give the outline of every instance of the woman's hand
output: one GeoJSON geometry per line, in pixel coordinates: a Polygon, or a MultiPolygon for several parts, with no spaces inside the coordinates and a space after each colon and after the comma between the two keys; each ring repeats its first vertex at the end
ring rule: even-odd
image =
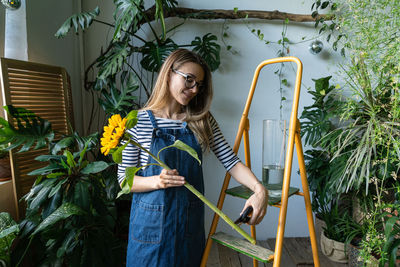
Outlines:
{"type": "Polygon", "coordinates": [[[155,181],[156,189],[163,189],[171,187],[176,187],[181,186],[185,184],[185,180],[183,176],[182,175],[181,177],[176,169],[172,170],[169,170],[163,169],[160,174],[152,177],[156,180],[155,181]]]}
{"type": "Polygon", "coordinates": [[[247,200],[243,209],[241,213],[241,215],[248,206],[252,206],[253,208],[253,212],[251,216],[251,218],[248,224],[253,225],[259,224],[262,220],[266,213],[266,211],[268,204],[268,190],[260,183],[258,183],[255,188],[254,190],[254,194],[247,200]]]}

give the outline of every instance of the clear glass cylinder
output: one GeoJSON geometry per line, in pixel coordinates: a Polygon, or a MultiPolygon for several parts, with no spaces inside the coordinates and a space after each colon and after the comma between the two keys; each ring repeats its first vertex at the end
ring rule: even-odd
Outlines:
{"type": "Polygon", "coordinates": [[[276,120],[268,119],[263,121],[263,141],[262,164],[262,178],[263,184],[282,184],[284,171],[285,155],[286,151],[285,147],[286,139],[286,120],[276,120]]]}

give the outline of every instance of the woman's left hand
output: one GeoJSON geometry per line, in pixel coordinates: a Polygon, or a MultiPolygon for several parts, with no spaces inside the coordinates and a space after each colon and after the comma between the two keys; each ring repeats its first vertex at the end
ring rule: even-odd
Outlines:
{"type": "Polygon", "coordinates": [[[254,191],[254,194],[250,196],[250,197],[246,202],[244,207],[241,213],[242,214],[247,207],[252,206],[253,208],[253,212],[251,216],[251,218],[248,224],[253,225],[259,224],[262,220],[266,213],[267,208],[268,204],[268,191],[260,182],[256,187],[254,191]]]}

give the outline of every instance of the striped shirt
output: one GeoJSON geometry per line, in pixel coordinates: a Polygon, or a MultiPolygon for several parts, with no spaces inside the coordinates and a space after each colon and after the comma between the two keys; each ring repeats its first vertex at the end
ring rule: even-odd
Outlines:
{"type": "MultiPolygon", "coordinates": [[[[209,116],[210,123],[212,130],[212,136],[210,136],[210,148],[225,168],[228,171],[240,161],[231,148],[225,139],[215,119],[211,116],[209,116]]],[[[138,114],[138,121],[136,125],[127,131],[130,135],[132,140],[140,144],[145,148],[149,150],[150,149],[153,127],[146,111],[140,111],[138,114]]],[[[149,156],[148,154],[132,144],[129,144],[124,150],[122,154],[123,159],[121,164],[118,165],[118,180],[121,184],[125,176],[125,168],[132,166],[138,167],[146,164],[149,156]]],[[[183,127],[183,122],[179,120],[174,120],[156,117],[156,121],[159,128],[178,129],[183,127]]]]}

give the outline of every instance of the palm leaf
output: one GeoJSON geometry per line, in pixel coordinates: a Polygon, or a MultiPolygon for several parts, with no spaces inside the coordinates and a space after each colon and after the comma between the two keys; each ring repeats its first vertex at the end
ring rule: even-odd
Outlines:
{"type": "Polygon", "coordinates": [[[92,11],[88,12],[84,12],[77,14],[73,15],[67,19],[55,34],[55,37],[60,38],[64,38],[73,27],[76,33],[78,33],[79,27],[83,30],[87,29],[92,23],[94,18],[95,18],[99,15],[100,11],[98,7],[97,7],[92,11]]]}
{"type": "Polygon", "coordinates": [[[208,64],[212,72],[213,71],[215,70],[219,67],[220,63],[220,45],[219,45],[215,42],[218,38],[216,36],[211,34],[212,33],[207,33],[207,34],[202,37],[204,38],[196,37],[191,43],[192,46],[194,46],[193,51],[197,52],[208,64]]]}

